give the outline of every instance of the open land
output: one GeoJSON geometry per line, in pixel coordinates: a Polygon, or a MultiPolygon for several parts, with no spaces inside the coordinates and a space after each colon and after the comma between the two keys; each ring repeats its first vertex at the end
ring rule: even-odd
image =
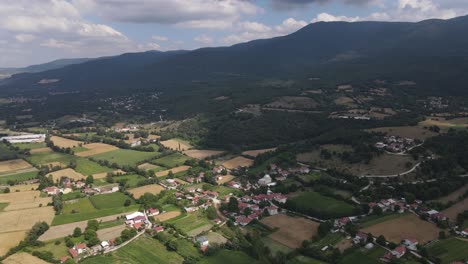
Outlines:
{"type": "Polygon", "coordinates": [[[251,157],[255,157],[261,154],[268,152],[272,152],[276,150],[276,148],[270,148],[266,149],[250,150],[242,152],[242,156],[243,155],[251,157]]]}
{"type": "Polygon", "coordinates": [[[457,217],[458,214],[468,210],[468,198],[466,198],[456,203],[448,208],[442,211],[442,213],[446,215],[449,218],[454,221],[456,221],[457,217]]]}
{"type": "Polygon", "coordinates": [[[156,177],[162,177],[166,176],[171,172],[175,174],[176,173],[183,172],[188,170],[192,167],[188,166],[184,165],[185,166],[181,166],[170,169],[163,171],[157,172],[155,173],[156,177]]]}
{"type": "Polygon", "coordinates": [[[0,174],[6,174],[18,172],[23,170],[32,168],[31,164],[21,159],[15,159],[17,160],[12,160],[4,161],[0,162],[0,174]]]}
{"type": "Polygon", "coordinates": [[[229,182],[235,179],[236,177],[232,175],[225,175],[221,176],[223,178],[219,180],[217,180],[217,183],[221,185],[225,183],[229,182]]]}
{"type": "Polygon", "coordinates": [[[253,165],[253,160],[249,159],[240,156],[223,162],[222,164],[225,168],[229,169],[233,169],[241,167],[249,167],[253,165]]]}
{"type": "Polygon", "coordinates": [[[128,190],[133,195],[135,199],[138,199],[146,193],[157,194],[158,194],[165,189],[161,186],[157,184],[150,184],[152,185],[148,185],[128,190]]]}
{"type": "Polygon", "coordinates": [[[155,157],[160,154],[153,152],[146,152],[124,149],[119,149],[91,156],[98,160],[106,160],[111,163],[115,163],[121,166],[135,166],[142,161],[151,159],[155,157]]]}
{"type": "Polygon", "coordinates": [[[430,255],[437,257],[441,259],[443,264],[452,263],[456,261],[460,261],[468,258],[468,242],[460,239],[454,238],[450,238],[448,239],[439,241],[433,244],[428,247],[428,251],[430,255]]]}
{"type": "Polygon", "coordinates": [[[189,157],[186,156],[179,153],[175,153],[156,159],[151,162],[161,166],[168,168],[171,168],[179,166],[182,166],[186,160],[189,160],[189,157]]]}
{"type": "Polygon", "coordinates": [[[79,146],[81,144],[83,144],[83,142],[69,139],[64,138],[56,136],[52,136],[50,139],[53,143],[56,146],[62,148],[71,148],[79,146]]]}
{"type": "Polygon", "coordinates": [[[192,149],[194,150],[189,150],[183,151],[184,154],[192,158],[203,160],[202,159],[210,158],[211,157],[220,155],[224,153],[224,151],[210,150],[200,150],[192,149]]]}
{"type": "Polygon", "coordinates": [[[437,199],[437,201],[443,203],[447,203],[451,201],[457,201],[459,197],[464,195],[467,190],[468,192],[468,184],[465,184],[464,186],[453,192],[448,195],[441,198],[437,199]]]}
{"type": "Polygon", "coordinates": [[[99,229],[97,232],[98,238],[102,241],[104,241],[116,238],[120,236],[122,231],[127,228],[126,227],[123,223],[122,225],[120,225],[108,228],[103,229],[99,229]]]}
{"type": "Polygon", "coordinates": [[[169,149],[181,151],[189,150],[191,147],[192,146],[188,143],[178,139],[171,139],[169,140],[161,141],[160,143],[165,147],[169,149]]]}
{"type": "Polygon", "coordinates": [[[180,211],[170,211],[168,212],[162,213],[156,216],[154,216],[155,220],[163,221],[163,222],[174,218],[182,214],[181,213],[180,211]]]}
{"type": "Polygon", "coordinates": [[[21,264],[25,263],[32,264],[46,264],[49,262],[43,261],[43,260],[24,252],[20,252],[10,256],[4,260],[3,261],[4,264],[21,264]]]}
{"type": "Polygon", "coordinates": [[[272,239],[291,248],[299,248],[304,240],[311,240],[313,236],[317,233],[318,223],[308,220],[304,218],[297,217],[293,217],[283,214],[277,214],[279,215],[270,216],[265,218],[261,220],[262,223],[267,225],[273,228],[279,228],[279,230],[268,236],[272,239]]]}
{"type": "Polygon", "coordinates": [[[99,154],[104,153],[115,150],[116,150],[120,149],[112,145],[101,143],[90,143],[90,144],[83,145],[83,147],[89,150],[82,151],[74,154],[81,157],[86,157],[99,154]]]}
{"type": "Polygon", "coordinates": [[[33,149],[29,152],[32,154],[37,153],[49,152],[53,152],[53,150],[52,149],[48,147],[43,147],[45,148],[39,148],[33,149]]]}
{"type": "Polygon", "coordinates": [[[318,103],[313,99],[309,97],[289,96],[285,96],[283,97],[277,98],[276,100],[266,105],[265,106],[269,108],[277,108],[296,109],[307,109],[314,108],[318,106],[318,103]]]}
{"type": "Polygon", "coordinates": [[[412,138],[422,140],[439,135],[436,133],[423,128],[422,126],[401,126],[399,127],[382,127],[378,128],[370,129],[367,131],[385,133],[389,135],[398,136],[405,138],[412,138]]]}
{"type": "Polygon", "coordinates": [[[335,199],[330,197],[324,196],[316,192],[307,192],[301,193],[294,197],[290,199],[292,208],[294,208],[300,212],[315,215],[320,215],[325,218],[334,218],[353,214],[355,207],[352,205],[343,201],[335,199]]]}
{"type": "Polygon", "coordinates": [[[80,173],[79,173],[74,170],[70,168],[66,168],[68,169],[65,169],[57,171],[47,174],[47,176],[52,176],[54,182],[58,180],[60,180],[61,177],[66,177],[75,180],[79,180],[84,179],[87,177],[80,173]]]}

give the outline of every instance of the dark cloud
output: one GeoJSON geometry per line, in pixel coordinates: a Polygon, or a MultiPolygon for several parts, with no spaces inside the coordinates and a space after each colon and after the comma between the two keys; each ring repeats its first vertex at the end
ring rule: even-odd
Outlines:
{"type": "Polygon", "coordinates": [[[376,0],[270,0],[272,4],[273,8],[277,9],[278,10],[286,10],[290,9],[301,8],[310,4],[325,4],[330,3],[334,1],[340,1],[345,3],[346,4],[357,5],[361,5],[368,4],[375,1],[376,0]]]}

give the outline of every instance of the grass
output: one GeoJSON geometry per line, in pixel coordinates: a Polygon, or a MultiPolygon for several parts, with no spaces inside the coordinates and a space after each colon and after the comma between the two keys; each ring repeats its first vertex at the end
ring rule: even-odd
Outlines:
{"type": "Polygon", "coordinates": [[[340,263],[343,264],[376,264],[381,263],[379,259],[384,255],[386,251],[382,248],[378,246],[376,246],[372,249],[368,250],[361,248],[357,248],[352,251],[348,254],[345,255],[342,259],[340,263]]]}
{"type": "Polygon", "coordinates": [[[192,230],[211,224],[210,222],[204,215],[201,211],[197,211],[197,212],[187,214],[183,217],[179,218],[175,218],[168,221],[167,222],[173,224],[180,229],[186,233],[192,230]]]}
{"type": "Polygon", "coordinates": [[[72,193],[62,194],[61,196],[63,201],[65,201],[77,199],[86,197],[86,195],[80,192],[70,192],[72,193]]]}
{"type": "Polygon", "coordinates": [[[0,184],[6,184],[11,180],[16,182],[20,182],[30,180],[36,178],[38,172],[36,171],[32,172],[29,172],[16,174],[12,175],[4,176],[0,176],[0,184]]]}
{"type": "Polygon", "coordinates": [[[222,249],[213,256],[206,257],[201,260],[198,264],[220,264],[218,263],[229,264],[250,263],[256,264],[260,263],[260,262],[247,255],[246,253],[239,251],[235,251],[224,249],[222,249]]]}
{"type": "Polygon", "coordinates": [[[84,158],[77,158],[76,161],[77,165],[75,169],[78,172],[86,176],[94,174],[113,171],[113,169],[102,166],[95,162],[88,160],[84,158]]]}
{"type": "Polygon", "coordinates": [[[86,148],[81,146],[77,146],[77,147],[72,148],[73,152],[76,153],[83,152],[88,150],[90,150],[86,148]]]}
{"type": "Polygon", "coordinates": [[[6,208],[7,207],[9,203],[0,203],[0,212],[4,210],[4,208],[6,208]]]}
{"type": "Polygon", "coordinates": [[[294,250],[290,248],[268,237],[263,237],[262,240],[265,246],[269,248],[273,254],[277,254],[275,253],[280,252],[287,254],[294,250]]]}
{"type": "Polygon", "coordinates": [[[384,222],[402,217],[403,216],[405,216],[409,213],[405,213],[401,214],[389,212],[390,213],[384,213],[380,215],[372,215],[362,219],[360,224],[361,228],[365,228],[371,226],[384,222]]]}
{"type": "Polygon", "coordinates": [[[123,193],[119,192],[114,192],[116,193],[97,195],[91,196],[89,199],[93,206],[97,209],[102,209],[115,208],[122,207],[124,204],[126,200],[130,200],[132,205],[136,204],[135,203],[131,198],[123,193]]]}
{"type": "Polygon", "coordinates": [[[316,216],[326,217],[329,218],[350,215],[354,214],[355,207],[352,205],[343,201],[328,197],[312,191],[313,192],[305,192],[297,196],[290,200],[291,209],[304,213],[316,216]]]}
{"type": "Polygon", "coordinates": [[[298,176],[300,179],[306,183],[310,183],[319,180],[321,176],[321,173],[319,172],[314,172],[310,174],[300,175],[298,176]]]}
{"type": "Polygon", "coordinates": [[[335,245],[339,242],[344,238],[342,234],[338,233],[329,233],[324,237],[314,244],[314,246],[316,245],[320,247],[321,248],[328,245],[335,245]]]}
{"type": "Polygon", "coordinates": [[[202,257],[201,256],[201,254],[200,254],[198,249],[195,247],[193,243],[187,240],[183,239],[178,239],[176,240],[177,246],[177,253],[183,257],[186,258],[188,257],[193,259],[202,257]]]}
{"type": "Polygon", "coordinates": [[[318,260],[308,257],[300,255],[287,262],[287,264],[322,264],[325,263],[318,260]]]}
{"type": "Polygon", "coordinates": [[[149,160],[155,157],[160,154],[153,152],[146,152],[124,149],[121,149],[103,153],[92,156],[94,158],[98,160],[106,160],[111,163],[115,163],[121,166],[136,166],[140,162],[145,160],[149,160]]]}
{"type": "Polygon", "coordinates": [[[177,167],[183,165],[185,161],[190,159],[190,158],[186,156],[179,153],[174,153],[167,156],[153,160],[152,162],[156,164],[157,165],[162,166],[168,168],[172,168],[177,167]]]}
{"type": "Polygon", "coordinates": [[[145,180],[145,178],[139,175],[133,174],[129,175],[126,175],[113,177],[114,181],[114,182],[118,182],[122,180],[126,181],[126,183],[128,186],[128,188],[133,188],[138,186],[138,182],[142,180],[145,180]]]}
{"type": "Polygon", "coordinates": [[[441,258],[443,264],[452,262],[456,261],[460,261],[468,258],[468,242],[455,238],[450,238],[448,239],[439,241],[431,245],[428,249],[429,254],[433,257],[441,258]]]}
{"type": "Polygon", "coordinates": [[[99,229],[104,229],[113,227],[123,225],[125,223],[123,219],[113,220],[99,223],[99,229]]]}
{"type": "Polygon", "coordinates": [[[19,148],[22,149],[33,149],[42,148],[46,147],[46,144],[42,142],[43,143],[37,142],[35,143],[24,143],[14,144],[14,146],[19,148]]]}
{"type": "Polygon", "coordinates": [[[123,263],[133,263],[137,264],[139,263],[144,264],[148,263],[169,264],[181,264],[184,259],[179,255],[177,253],[168,251],[164,245],[154,239],[143,236],[135,241],[108,255],[95,257],[83,260],[79,263],[88,264],[100,264],[123,263]]]}
{"type": "Polygon", "coordinates": [[[64,256],[68,256],[69,255],[68,250],[62,237],[61,239],[57,239],[46,242],[43,246],[37,247],[31,247],[30,249],[33,251],[48,251],[52,253],[55,259],[59,259],[64,256]],[[55,242],[60,240],[60,244],[56,245],[55,242]]]}

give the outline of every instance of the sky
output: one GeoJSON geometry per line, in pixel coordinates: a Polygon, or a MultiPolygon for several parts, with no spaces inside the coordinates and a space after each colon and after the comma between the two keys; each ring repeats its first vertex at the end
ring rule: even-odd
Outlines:
{"type": "Polygon", "coordinates": [[[203,47],[227,46],[256,39],[280,36],[292,33],[309,24],[321,21],[329,22],[334,21],[404,21],[415,22],[432,18],[447,19],[468,14],[468,0],[463,0],[0,0],[0,67],[19,67],[46,62],[62,58],[90,58],[151,50],[163,51],[181,49],[191,50],[203,47]]]}

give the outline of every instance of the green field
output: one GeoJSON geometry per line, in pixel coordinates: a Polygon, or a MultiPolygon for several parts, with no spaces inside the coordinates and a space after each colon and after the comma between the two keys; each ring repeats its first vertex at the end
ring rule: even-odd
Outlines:
{"type": "Polygon", "coordinates": [[[263,237],[261,240],[263,241],[264,245],[270,249],[273,254],[275,254],[278,252],[282,252],[286,254],[294,250],[290,248],[268,237],[263,237]]]}
{"type": "Polygon", "coordinates": [[[190,159],[190,158],[184,155],[177,153],[173,153],[173,154],[160,158],[153,160],[152,163],[161,166],[168,168],[172,168],[177,167],[183,165],[185,161],[190,159]]]}
{"type": "Polygon", "coordinates": [[[288,201],[288,205],[291,210],[295,210],[299,212],[313,216],[328,218],[335,218],[354,214],[355,207],[352,205],[343,201],[328,197],[312,191],[303,193],[289,200],[288,201]]]}
{"type": "Polygon", "coordinates": [[[185,239],[180,239],[180,238],[176,240],[177,246],[177,253],[181,256],[185,258],[189,257],[193,259],[196,259],[201,257],[201,254],[199,253],[199,249],[195,247],[195,246],[192,242],[185,239]]]}
{"type": "Polygon", "coordinates": [[[0,161],[9,160],[17,158],[17,155],[15,151],[11,151],[5,144],[1,143],[0,144],[0,161]]]}
{"type": "Polygon", "coordinates": [[[126,184],[130,187],[128,188],[133,188],[138,186],[138,182],[144,180],[145,180],[145,178],[139,175],[133,174],[129,175],[126,175],[113,177],[114,181],[114,182],[118,182],[122,180],[126,181],[126,184]]]}
{"type": "Polygon", "coordinates": [[[145,160],[149,160],[157,156],[159,154],[155,152],[146,152],[124,149],[121,149],[103,153],[92,156],[94,158],[98,160],[106,160],[111,163],[115,163],[121,166],[136,166],[140,162],[145,160]]]}
{"type": "Polygon", "coordinates": [[[7,207],[9,203],[0,203],[0,212],[5,208],[7,207]]]}
{"type": "Polygon", "coordinates": [[[466,260],[468,257],[468,242],[455,238],[449,238],[451,239],[442,240],[437,242],[433,244],[427,248],[430,256],[440,258],[443,264],[458,261],[466,260]]]}
{"type": "Polygon", "coordinates": [[[149,263],[168,264],[182,264],[184,259],[179,255],[177,253],[168,251],[164,245],[154,239],[146,237],[142,237],[110,254],[91,258],[80,261],[80,263],[87,264],[101,264],[126,263],[145,264],[149,263]]]}
{"type": "Polygon", "coordinates": [[[386,250],[378,246],[376,246],[372,249],[368,250],[362,248],[358,248],[354,250],[348,254],[344,256],[340,262],[340,264],[378,264],[382,262],[379,260],[386,252],[386,250]]]}
{"type": "Polygon", "coordinates": [[[86,176],[89,175],[106,172],[110,172],[114,170],[113,169],[99,165],[98,163],[88,160],[84,158],[77,158],[76,161],[77,166],[76,166],[75,170],[80,173],[86,176]]]}
{"type": "Polygon", "coordinates": [[[340,233],[330,233],[328,234],[317,242],[312,245],[317,246],[321,248],[328,245],[335,245],[343,239],[345,237],[340,233]]]}
{"type": "Polygon", "coordinates": [[[123,203],[127,200],[130,200],[132,205],[136,204],[135,203],[131,198],[123,193],[119,192],[114,192],[116,193],[97,195],[91,196],[89,199],[93,206],[97,209],[101,209],[116,208],[121,207],[125,204],[123,203]]]}
{"type": "Polygon", "coordinates": [[[36,171],[32,171],[34,172],[28,172],[11,175],[5,176],[0,176],[0,184],[7,184],[8,181],[12,180],[16,182],[20,182],[29,180],[33,179],[37,176],[38,172],[36,171]]]}
{"type": "Polygon", "coordinates": [[[98,198],[101,196],[112,195],[110,194],[104,194],[95,196],[77,199],[76,202],[69,203],[65,203],[63,207],[62,214],[56,216],[53,220],[52,225],[58,225],[93,219],[95,218],[118,214],[124,214],[124,213],[138,210],[139,205],[131,205],[127,207],[123,206],[122,197],[114,196],[109,197],[111,198],[103,197],[98,198]],[[114,200],[119,202],[118,205],[111,204],[107,205],[103,205],[105,201],[114,201],[114,200]],[[102,205],[103,209],[99,209],[94,206],[90,199],[93,198],[97,205],[101,207],[102,205]]]}
{"type": "Polygon", "coordinates": [[[291,260],[286,263],[289,264],[322,264],[325,263],[318,260],[311,258],[300,255],[291,260]]]}
{"type": "Polygon", "coordinates": [[[43,143],[36,142],[38,143],[24,143],[14,144],[15,147],[17,147],[21,149],[33,149],[42,148],[46,147],[46,144],[42,142],[43,143]]]}
{"type": "Polygon", "coordinates": [[[400,218],[400,217],[408,215],[408,213],[402,213],[402,214],[390,212],[388,213],[384,213],[380,215],[374,215],[368,216],[362,219],[360,223],[361,228],[365,228],[371,226],[384,222],[394,219],[400,218]]]}
{"type": "Polygon", "coordinates": [[[188,232],[195,229],[208,225],[211,225],[211,222],[205,217],[201,211],[198,211],[193,213],[189,213],[183,216],[174,218],[166,222],[173,224],[178,228],[187,233],[188,232]]]}
{"type": "Polygon", "coordinates": [[[86,148],[81,146],[77,146],[77,147],[72,148],[72,150],[74,153],[85,152],[83,151],[87,151],[90,150],[86,148]]]}
{"type": "Polygon", "coordinates": [[[203,258],[198,264],[217,264],[221,263],[226,264],[237,264],[244,263],[255,264],[259,264],[260,262],[247,255],[246,253],[239,251],[235,251],[224,249],[222,249],[217,253],[213,256],[203,258]]]}

